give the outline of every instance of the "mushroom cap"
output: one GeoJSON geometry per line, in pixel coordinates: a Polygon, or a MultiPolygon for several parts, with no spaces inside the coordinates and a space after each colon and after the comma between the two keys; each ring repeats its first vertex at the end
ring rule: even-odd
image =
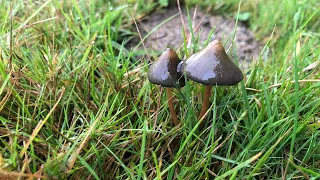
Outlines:
{"type": "Polygon", "coordinates": [[[176,53],[172,49],[168,48],[162,53],[162,54],[156,62],[149,67],[148,76],[149,81],[152,83],[160,85],[166,87],[183,87],[185,84],[185,80],[184,78],[178,69],[178,64],[180,68],[179,62],[180,63],[182,62],[181,61],[176,53]]]}
{"type": "Polygon", "coordinates": [[[224,85],[229,86],[234,85],[238,83],[243,79],[243,75],[240,69],[231,61],[226,52],[223,46],[219,41],[215,40],[209,44],[206,48],[188,58],[182,67],[182,71],[186,73],[187,78],[202,84],[209,85],[224,85]]]}

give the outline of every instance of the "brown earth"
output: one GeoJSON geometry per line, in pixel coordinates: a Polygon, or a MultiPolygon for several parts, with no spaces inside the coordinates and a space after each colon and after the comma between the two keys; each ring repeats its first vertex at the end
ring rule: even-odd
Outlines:
{"type": "MultiPolygon", "coordinates": [[[[193,30],[199,25],[199,27],[194,36],[198,39],[198,45],[202,47],[209,35],[212,29],[214,28],[214,32],[210,38],[211,41],[216,39],[226,44],[224,48],[229,49],[228,53],[234,60],[236,56],[239,60],[239,64],[245,69],[251,64],[252,60],[257,59],[261,48],[253,33],[242,22],[238,22],[238,25],[236,29],[235,43],[232,43],[233,35],[236,23],[235,19],[223,17],[224,16],[213,16],[197,10],[194,18],[195,9],[189,11],[190,13],[190,18],[193,19],[193,30]],[[234,49],[232,45],[236,46],[236,53],[234,53],[234,49]]],[[[144,43],[146,47],[156,51],[163,52],[168,46],[176,50],[183,44],[183,33],[182,35],[183,27],[178,8],[174,7],[161,10],[161,12],[156,12],[149,15],[142,21],[138,22],[138,26],[142,37],[143,38],[160,24],[166,22],[159,27],[150,35],[145,39],[144,43]],[[171,20],[167,21],[167,20],[173,17],[171,20]]],[[[186,28],[189,36],[189,28],[187,12],[183,10],[182,12],[186,28]]],[[[140,40],[135,38],[128,46],[134,47],[140,40]]],[[[142,44],[138,49],[143,49],[142,44]]]]}

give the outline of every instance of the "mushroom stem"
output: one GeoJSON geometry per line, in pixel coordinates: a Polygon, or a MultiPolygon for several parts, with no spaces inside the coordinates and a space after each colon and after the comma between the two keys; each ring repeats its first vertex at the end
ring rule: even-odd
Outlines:
{"type": "Polygon", "coordinates": [[[168,105],[169,107],[171,117],[174,125],[177,126],[179,123],[177,115],[174,109],[174,107],[172,99],[172,88],[166,88],[167,92],[168,105]]]}
{"type": "Polygon", "coordinates": [[[207,111],[209,107],[209,99],[211,92],[212,87],[211,85],[207,85],[205,89],[205,90],[203,98],[203,102],[199,117],[200,120],[203,116],[204,116],[207,111]]]}

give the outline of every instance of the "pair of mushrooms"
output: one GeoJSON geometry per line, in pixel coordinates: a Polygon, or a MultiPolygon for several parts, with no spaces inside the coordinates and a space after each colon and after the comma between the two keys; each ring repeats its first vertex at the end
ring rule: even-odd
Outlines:
{"type": "Polygon", "coordinates": [[[179,123],[172,101],[172,88],[179,88],[185,85],[185,77],[196,82],[206,85],[205,93],[204,94],[202,107],[199,116],[200,120],[205,114],[209,107],[209,99],[212,86],[219,85],[231,86],[237,84],[243,79],[243,75],[241,71],[229,58],[222,44],[218,41],[214,39],[206,48],[191,56],[185,61],[181,61],[176,53],[172,49],[168,48],[166,50],[155,63],[150,66],[148,73],[148,78],[151,83],[157,84],[167,88],[167,95],[170,112],[174,125],[178,125],[179,123]]]}

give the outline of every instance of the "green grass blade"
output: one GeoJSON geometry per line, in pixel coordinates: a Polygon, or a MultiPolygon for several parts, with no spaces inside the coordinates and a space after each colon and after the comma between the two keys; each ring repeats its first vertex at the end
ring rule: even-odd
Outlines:
{"type": "MultiPolygon", "coordinates": [[[[241,163],[234,168],[230,170],[218,177],[215,179],[218,180],[223,179],[232,174],[236,174],[236,172],[243,168],[247,167],[248,165],[259,158],[262,154],[262,152],[259,153],[247,160],[242,163],[241,163]]],[[[231,177],[234,178],[234,176],[231,177]]]]}

